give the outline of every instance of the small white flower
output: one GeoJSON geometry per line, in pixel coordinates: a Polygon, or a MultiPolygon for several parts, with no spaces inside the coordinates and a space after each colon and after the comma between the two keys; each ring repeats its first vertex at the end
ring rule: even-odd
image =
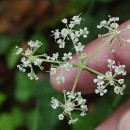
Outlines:
{"type": "Polygon", "coordinates": [[[110,17],[109,19],[110,22],[117,21],[119,21],[119,17],[111,17],[109,16],[111,15],[107,16],[110,17]]]}
{"type": "Polygon", "coordinates": [[[121,86],[123,87],[117,86],[115,86],[114,91],[116,94],[124,95],[124,90],[126,87],[126,85],[121,86]]]}
{"type": "Polygon", "coordinates": [[[120,94],[121,92],[121,87],[117,86],[115,86],[114,91],[116,94],[120,94]]]}
{"type": "Polygon", "coordinates": [[[76,95],[73,91],[69,92],[66,93],[69,98],[71,99],[75,99],[76,95]]]}
{"type": "Polygon", "coordinates": [[[53,97],[52,97],[51,101],[51,105],[53,109],[57,109],[55,108],[59,107],[59,103],[58,100],[53,97]]]}
{"type": "Polygon", "coordinates": [[[51,67],[50,70],[50,76],[52,76],[52,75],[56,74],[56,68],[51,67]]]}
{"type": "Polygon", "coordinates": [[[21,65],[17,65],[17,67],[18,67],[20,71],[25,72],[26,71],[24,67],[21,65]]]}
{"type": "Polygon", "coordinates": [[[28,44],[30,47],[34,47],[35,42],[31,40],[28,42],[28,44]]]}
{"type": "Polygon", "coordinates": [[[80,52],[83,51],[84,47],[84,45],[83,45],[79,42],[75,47],[76,52],[80,52]]]}
{"type": "Polygon", "coordinates": [[[115,61],[110,59],[108,59],[108,64],[109,62],[108,67],[114,67],[115,61]]]}
{"type": "Polygon", "coordinates": [[[25,50],[25,55],[28,56],[32,54],[32,49],[31,51],[28,47],[26,51],[25,50]]]}
{"type": "Polygon", "coordinates": [[[68,34],[68,29],[64,28],[61,30],[61,33],[62,37],[66,37],[68,34]]]}
{"type": "Polygon", "coordinates": [[[87,113],[83,112],[79,115],[81,116],[85,116],[86,114],[87,113]]]}
{"type": "Polygon", "coordinates": [[[124,84],[124,79],[119,79],[118,82],[120,84],[124,84]]]}
{"type": "Polygon", "coordinates": [[[69,24],[69,27],[72,28],[74,27],[74,24],[69,24]]]}
{"type": "Polygon", "coordinates": [[[107,89],[105,89],[105,86],[98,86],[96,90],[95,88],[95,93],[98,94],[99,92],[100,96],[103,96],[107,91],[107,89]]]}
{"type": "Polygon", "coordinates": [[[82,105],[86,103],[86,99],[84,99],[80,97],[78,101],[78,105],[82,105]]]}
{"type": "Polygon", "coordinates": [[[39,48],[42,44],[39,40],[33,41],[32,40],[28,42],[28,45],[32,48],[39,48]]]}
{"type": "MultiPolygon", "coordinates": [[[[111,23],[110,26],[110,27],[116,29],[114,28],[118,28],[119,24],[115,23],[111,23]]],[[[118,32],[117,31],[117,33],[118,33],[118,32]]]]}
{"type": "Polygon", "coordinates": [[[115,73],[119,74],[117,75],[123,74],[121,75],[126,75],[125,67],[127,66],[123,65],[118,65],[120,66],[115,66],[114,71],[115,69],[115,73]]]}
{"type": "Polygon", "coordinates": [[[114,80],[110,80],[109,82],[112,87],[115,83],[114,80]]]}
{"type": "Polygon", "coordinates": [[[88,32],[87,27],[84,27],[84,29],[80,29],[80,35],[83,35],[84,38],[88,38],[87,37],[89,33],[89,30],[88,32]]]}
{"type": "Polygon", "coordinates": [[[67,62],[64,64],[62,64],[61,68],[65,70],[66,71],[71,71],[69,70],[73,67],[71,63],[67,62]]]}
{"type": "Polygon", "coordinates": [[[64,48],[65,46],[65,42],[60,39],[56,42],[59,44],[59,48],[64,48]]]}
{"type": "Polygon", "coordinates": [[[74,119],[69,120],[69,123],[67,124],[73,124],[77,122],[78,120],[78,118],[74,119]]]}
{"type": "Polygon", "coordinates": [[[33,73],[28,73],[28,78],[29,76],[30,80],[34,80],[32,79],[38,80],[39,79],[38,76],[33,73]]]}
{"type": "Polygon", "coordinates": [[[71,33],[70,36],[73,42],[78,42],[79,40],[77,35],[73,33],[71,33]]]}
{"type": "Polygon", "coordinates": [[[86,53],[82,53],[79,57],[79,59],[83,60],[83,59],[87,57],[86,53]]]}
{"type": "Polygon", "coordinates": [[[62,21],[64,24],[67,24],[67,19],[64,18],[62,21]]]}
{"type": "Polygon", "coordinates": [[[38,58],[37,58],[33,61],[34,63],[34,65],[39,66],[41,66],[43,60],[38,58]]]}
{"type": "Polygon", "coordinates": [[[50,56],[46,56],[46,59],[49,60],[52,58],[50,56]]]}
{"type": "Polygon", "coordinates": [[[87,108],[87,105],[83,105],[82,103],[81,108],[82,110],[83,108],[83,110],[87,108]]]}
{"type": "Polygon", "coordinates": [[[79,31],[75,31],[75,35],[77,38],[81,36],[79,31]]]}
{"type": "Polygon", "coordinates": [[[52,55],[51,60],[56,60],[57,59],[59,55],[58,52],[57,53],[53,53],[53,57],[52,55]]]}
{"type": "Polygon", "coordinates": [[[22,62],[24,67],[30,67],[30,61],[24,57],[21,59],[21,63],[22,62]]]}
{"type": "Polygon", "coordinates": [[[72,53],[70,51],[67,55],[67,53],[64,53],[64,56],[61,58],[64,60],[72,59],[72,53]]]}
{"type": "Polygon", "coordinates": [[[57,117],[59,117],[59,120],[63,120],[64,119],[64,115],[62,114],[61,114],[57,117]]]}
{"type": "Polygon", "coordinates": [[[55,39],[58,39],[60,37],[60,33],[58,29],[54,30],[56,31],[52,31],[53,34],[55,39]]]}
{"type": "Polygon", "coordinates": [[[94,79],[94,83],[97,83],[98,86],[102,86],[104,83],[104,76],[102,76],[98,75],[96,79],[94,79]]]}
{"type": "Polygon", "coordinates": [[[57,84],[60,84],[65,82],[65,78],[63,76],[59,76],[56,78],[57,84]]]}
{"type": "Polygon", "coordinates": [[[72,29],[75,25],[76,24],[72,21],[70,21],[69,27],[72,29]]]}
{"type": "Polygon", "coordinates": [[[20,47],[16,46],[16,50],[17,50],[15,54],[18,55],[21,53],[22,53],[23,49],[24,48],[18,48],[20,47]]]}
{"type": "Polygon", "coordinates": [[[105,78],[109,81],[113,80],[113,76],[111,71],[107,71],[105,74],[105,78]]]}
{"type": "Polygon", "coordinates": [[[72,19],[75,24],[80,24],[81,20],[80,16],[73,16],[73,18],[72,19]]]}
{"type": "Polygon", "coordinates": [[[67,100],[64,106],[64,111],[67,113],[71,113],[71,111],[73,111],[75,107],[75,104],[69,100],[67,100]]]}
{"type": "Polygon", "coordinates": [[[101,25],[97,25],[97,28],[100,29],[103,27],[101,25]]]}

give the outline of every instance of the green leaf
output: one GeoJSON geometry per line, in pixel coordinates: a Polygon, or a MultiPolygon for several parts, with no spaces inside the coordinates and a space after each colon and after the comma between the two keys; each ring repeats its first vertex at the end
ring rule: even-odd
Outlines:
{"type": "Polygon", "coordinates": [[[14,108],[11,113],[2,113],[0,116],[0,130],[15,130],[22,122],[22,115],[19,109],[18,108],[14,108]]]}
{"type": "Polygon", "coordinates": [[[21,42],[23,38],[23,37],[22,33],[21,35],[14,37],[9,38],[11,39],[11,45],[10,49],[8,45],[9,50],[8,48],[9,51],[6,53],[6,59],[8,68],[12,69],[13,68],[15,67],[19,58],[19,56],[18,55],[14,55],[14,54],[16,50],[15,51],[15,46],[18,45],[18,47],[21,42]]]}
{"type": "Polygon", "coordinates": [[[10,115],[6,113],[2,113],[4,114],[1,114],[0,119],[0,129],[3,130],[14,130],[14,125],[12,119],[10,115]],[[8,124],[8,125],[7,126],[7,124],[8,124]]]}
{"type": "Polygon", "coordinates": [[[7,53],[6,58],[8,68],[10,68],[11,69],[15,67],[19,58],[19,56],[14,54],[15,52],[14,53],[15,49],[14,48],[10,48],[12,49],[7,53]]]}
{"type": "Polygon", "coordinates": [[[78,123],[77,121],[73,126],[72,124],[72,130],[78,130],[82,128],[82,130],[92,130],[91,127],[93,126],[93,122],[94,116],[92,113],[86,113],[88,114],[84,117],[80,117],[79,114],[80,113],[76,113],[72,115],[74,116],[73,117],[77,118],[78,116],[79,121],[78,119],[78,123]]]}
{"type": "Polygon", "coordinates": [[[11,39],[11,38],[4,36],[0,36],[0,54],[4,53],[6,50],[7,52],[7,50],[10,45],[12,40],[11,39]]]}
{"type": "Polygon", "coordinates": [[[16,83],[15,96],[16,99],[22,102],[26,101],[32,96],[34,91],[34,87],[36,86],[36,81],[32,81],[28,78],[26,74],[21,72],[17,72],[16,75],[16,81],[15,79],[16,83]]]}
{"type": "Polygon", "coordinates": [[[46,130],[46,129],[49,130],[53,130],[54,128],[54,127],[58,121],[58,112],[57,110],[53,110],[50,105],[51,98],[52,96],[56,97],[59,96],[60,98],[60,95],[55,92],[52,88],[49,81],[47,80],[43,82],[40,83],[42,84],[39,84],[39,86],[37,90],[37,98],[38,98],[40,103],[43,103],[41,104],[42,112],[43,117],[42,115],[40,122],[41,120],[41,127],[40,125],[41,130],[45,129],[46,130]],[[42,123],[42,122],[46,122],[47,123],[42,123]]]}
{"type": "Polygon", "coordinates": [[[14,107],[11,112],[12,116],[12,118],[13,122],[16,127],[18,126],[22,123],[23,115],[22,114],[24,113],[21,112],[19,108],[15,107],[14,107]]]}
{"type": "Polygon", "coordinates": [[[113,1],[114,0],[97,0],[98,2],[105,3],[109,3],[113,1]]]}
{"type": "MultiPolygon", "coordinates": [[[[39,130],[56,130],[55,127],[57,123],[58,125],[59,120],[58,119],[58,114],[59,114],[61,113],[57,110],[53,110],[50,105],[51,97],[53,96],[57,98],[57,97],[60,98],[60,94],[56,94],[58,93],[56,92],[52,89],[50,84],[48,80],[42,82],[40,82],[36,88],[36,94],[35,92],[37,98],[38,110],[30,111],[28,116],[28,129],[31,130],[36,126],[38,126],[39,130]],[[39,123],[37,124],[34,123],[39,123]]],[[[36,108],[37,110],[37,107],[36,108]]]]}
{"type": "Polygon", "coordinates": [[[6,95],[2,93],[0,93],[0,106],[4,103],[6,99],[6,95]]]}

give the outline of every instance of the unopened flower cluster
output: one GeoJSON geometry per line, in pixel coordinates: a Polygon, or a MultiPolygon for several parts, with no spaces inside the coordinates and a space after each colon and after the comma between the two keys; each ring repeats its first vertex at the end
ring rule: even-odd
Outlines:
{"type": "Polygon", "coordinates": [[[107,91],[106,87],[109,85],[113,86],[114,88],[114,92],[117,94],[123,95],[124,94],[124,90],[126,87],[125,83],[124,85],[124,80],[123,78],[117,79],[116,78],[117,75],[120,75],[125,76],[126,74],[126,69],[125,71],[126,66],[124,65],[120,65],[120,63],[117,67],[115,64],[115,61],[110,59],[108,59],[108,63],[109,71],[106,72],[105,75],[97,75],[97,78],[94,79],[94,83],[98,84],[97,85],[97,90],[96,88],[95,93],[98,94],[99,92],[100,96],[103,96],[107,91]]]}
{"type": "Polygon", "coordinates": [[[56,98],[52,97],[51,104],[52,108],[55,109],[59,108],[60,106],[63,110],[64,111],[60,114],[59,114],[58,118],[59,116],[59,120],[63,120],[64,118],[64,116],[69,116],[70,118],[69,122],[67,123],[72,124],[73,124],[78,121],[78,118],[75,118],[75,120],[72,116],[72,112],[75,111],[81,111],[80,116],[85,116],[88,109],[86,104],[86,99],[83,99],[81,95],[81,92],[76,92],[78,93],[71,91],[72,92],[68,92],[64,91],[64,103],[59,102],[56,98]]]}

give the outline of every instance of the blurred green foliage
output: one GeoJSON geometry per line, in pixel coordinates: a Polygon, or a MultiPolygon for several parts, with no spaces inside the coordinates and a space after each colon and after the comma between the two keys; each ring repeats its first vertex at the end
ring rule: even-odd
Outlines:
{"type": "Polygon", "coordinates": [[[21,111],[17,108],[13,108],[10,113],[2,113],[0,116],[0,130],[14,130],[21,124],[22,120],[22,115],[21,111]]]}
{"type": "Polygon", "coordinates": [[[29,82],[28,83],[28,78],[26,74],[25,73],[17,72],[15,82],[16,80],[16,86],[14,95],[17,100],[21,102],[25,102],[26,101],[32,96],[33,96],[34,88],[36,86],[36,82],[35,81],[29,82]]]}
{"type": "MultiPolygon", "coordinates": [[[[19,63],[19,57],[14,55],[15,49],[14,51],[15,46],[21,46],[26,49],[27,45],[27,40],[39,40],[43,42],[43,46],[39,49],[38,54],[45,52],[51,54],[57,51],[58,49],[53,38],[49,35],[51,35],[50,31],[61,27],[60,22],[64,17],[70,17],[81,13],[84,20],[80,26],[80,27],[87,26],[90,32],[90,34],[87,40],[81,40],[85,45],[97,37],[98,33],[102,33],[106,30],[99,31],[101,30],[96,29],[96,26],[101,20],[106,19],[108,14],[110,14],[113,16],[119,16],[121,23],[130,18],[129,14],[130,10],[129,6],[130,4],[129,0],[124,1],[112,0],[71,0],[60,2],[58,4],[58,0],[51,0],[50,3],[51,7],[56,6],[56,15],[52,12],[51,8],[48,8],[48,12],[45,13],[48,14],[42,17],[47,21],[41,20],[41,23],[37,23],[33,18],[29,25],[24,27],[19,31],[20,25],[12,31],[6,33],[4,32],[0,34],[0,76],[1,74],[0,81],[0,118],[0,130],[60,130],[58,129],[67,130],[78,130],[82,128],[82,130],[92,130],[108,116],[123,102],[130,97],[128,95],[122,96],[117,96],[110,90],[108,94],[103,98],[95,99],[94,106],[93,110],[87,114],[84,118],[78,117],[81,119],[76,124],[71,127],[67,123],[67,119],[63,122],[58,121],[58,114],[61,111],[55,111],[51,109],[50,104],[50,100],[52,96],[56,97],[60,99],[63,94],[59,94],[53,90],[49,82],[48,75],[44,73],[40,73],[42,81],[30,81],[26,75],[20,72],[19,73],[15,66],[19,63]],[[58,7],[60,11],[58,13],[58,7]],[[60,8],[58,5],[60,3],[60,8]]],[[[60,51],[60,53],[72,50],[69,43],[68,46],[65,50],[60,51]]],[[[130,77],[126,77],[126,83],[128,87],[130,83],[130,77]]],[[[45,69],[48,70],[49,66],[48,64],[45,64],[45,69]]],[[[73,116],[77,116],[76,112],[73,116]]]]}
{"type": "Polygon", "coordinates": [[[1,107],[3,103],[4,103],[6,99],[6,95],[2,93],[0,93],[0,107],[1,107]]]}

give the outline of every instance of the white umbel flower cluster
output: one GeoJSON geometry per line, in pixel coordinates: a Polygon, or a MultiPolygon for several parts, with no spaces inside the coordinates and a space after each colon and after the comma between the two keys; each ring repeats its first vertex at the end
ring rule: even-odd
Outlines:
{"type": "Polygon", "coordinates": [[[119,42],[121,46],[124,46],[128,43],[130,43],[130,39],[126,39],[122,36],[120,35],[121,33],[122,32],[126,30],[130,30],[130,25],[129,25],[125,28],[121,30],[122,29],[118,29],[119,25],[118,23],[119,19],[119,17],[111,17],[109,14],[108,18],[109,16],[109,20],[107,21],[105,20],[101,21],[99,25],[97,25],[97,29],[98,27],[100,29],[104,27],[105,28],[108,30],[108,33],[101,35],[101,34],[98,36],[113,36],[113,37],[110,44],[110,50],[112,50],[112,52],[115,52],[115,49],[113,48],[114,42],[113,41],[114,39],[118,39],[119,42]]]}
{"type": "Polygon", "coordinates": [[[87,38],[89,33],[87,27],[82,28],[78,29],[77,28],[76,26],[80,24],[82,20],[82,19],[80,15],[74,16],[69,20],[68,20],[64,18],[61,22],[66,26],[60,30],[58,28],[54,31],[52,31],[52,35],[59,46],[59,48],[65,48],[66,44],[66,40],[67,41],[71,42],[76,53],[75,58],[75,63],[73,60],[72,53],[70,52],[63,53],[62,57],[60,57],[58,52],[52,53],[52,55],[50,56],[46,54],[38,55],[35,53],[42,44],[39,40],[33,41],[29,41],[28,44],[28,48],[25,50],[16,46],[16,53],[14,54],[19,55],[20,53],[23,57],[21,59],[21,64],[17,65],[20,71],[24,72],[28,71],[28,77],[32,80],[37,80],[39,79],[38,75],[36,75],[33,69],[35,66],[40,68],[41,71],[45,68],[42,65],[43,62],[51,63],[51,66],[49,70],[50,76],[54,76],[56,81],[58,85],[64,83],[66,80],[64,76],[64,71],[70,72],[73,67],[77,67],[78,68],[78,72],[75,79],[74,83],[72,87],[72,91],[69,92],[63,91],[64,95],[64,103],[62,103],[55,98],[53,96],[51,100],[51,105],[53,109],[62,108],[63,112],[58,115],[59,120],[64,120],[65,116],[69,116],[70,119],[68,123],[73,124],[77,122],[79,118],[73,118],[72,115],[73,111],[78,111],[80,112],[80,116],[85,116],[88,109],[86,103],[86,99],[82,99],[81,92],[74,92],[80,75],[82,71],[87,71],[91,73],[95,74],[98,76],[94,79],[94,83],[98,84],[96,90],[95,88],[95,93],[101,95],[99,96],[103,96],[107,91],[106,86],[110,85],[114,87],[114,93],[121,95],[123,95],[125,90],[126,86],[124,83],[124,79],[123,78],[117,79],[115,78],[119,75],[124,76],[126,75],[125,65],[121,65],[121,64],[116,65],[115,61],[110,59],[108,59],[108,66],[109,70],[104,74],[101,73],[93,69],[88,66],[89,61],[99,52],[101,48],[105,47],[105,45],[110,44],[110,48],[113,52],[115,51],[113,48],[114,42],[112,42],[116,39],[118,39],[121,45],[125,45],[126,43],[130,43],[130,39],[125,39],[120,35],[122,31],[128,30],[129,29],[130,31],[130,25],[129,25],[125,28],[121,30],[118,29],[118,24],[119,18],[117,17],[110,17],[109,15],[109,19],[108,21],[104,20],[100,22],[100,25],[96,26],[100,29],[104,26],[107,30],[108,28],[108,33],[100,36],[107,36],[106,38],[101,41],[103,41],[103,45],[98,48],[89,56],[84,53],[84,49],[85,45],[83,45],[80,41],[80,37],[87,38]],[[56,74],[59,70],[60,68],[60,73],[56,74]]]}
{"type": "Polygon", "coordinates": [[[20,71],[25,72],[27,68],[30,68],[30,73],[29,71],[28,76],[32,81],[33,79],[38,80],[38,76],[34,73],[33,66],[33,65],[39,67],[42,71],[43,67],[41,66],[42,62],[42,59],[40,57],[36,56],[34,56],[34,54],[36,51],[42,44],[40,41],[36,40],[37,41],[30,41],[28,42],[29,48],[26,49],[24,53],[23,50],[23,49],[16,46],[16,50],[17,49],[15,54],[18,55],[20,54],[24,56],[21,58],[21,64],[17,65],[17,67],[18,67],[20,71]]]}
{"type": "Polygon", "coordinates": [[[74,16],[73,19],[72,17],[69,23],[67,19],[63,19],[62,21],[65,25],[67,27],[63,28],[60,32],[59,29],[57,29],[54,31],[52,31],[53,35],[56,41],[59,46],[59,48],[64,48],[65,46],[65,40],[72,40],[73,44],[74,44],[74,48],[76,52],[82,51],[84,49],[84,45],[83,45],[79,42],[79,38],[82,36],[83,38],[87,38],[87,37],[89,33],[88,29],[86,28],[88,27],[84,27],[83,29],[76,30],[73,28],[77,25],[79,25],[82,19],[80,16],[81,15],[76,15],[78,16],[74,16]]]}
{"type": "Polygon", "coordinates": [[[58,109],[56,108],[61,107],[63,109],[63,113],[59,114],[59,120],[63,120],[66,115],[68,115],[70,118],[69,123],[68,121],[69,124],[73,124],[77,122],[78,120],[78,118],[73,119],[72,116],[72,112],[76,110],[77,111],[81,111],[80,116],[85,116],[88,109],[86,104],[86,99],[83,99],[81,95],[81,92],[77,92],[77,93],[72,91],[70,92],[63,91],[64,95],[64,101],[66,102],[62,103],[58,101],[58,100],[53,97],[52,97],[51,101],[51,105],[53,109],[58,109]]]}
{"type": "MultiPolygon", "coordinates": [[[[20,71],[25,72],[26,72],[27,68],[30,68],[30,72],[27,73],[28,77],[32,80],[37,80],[39,79],[38,75],[36,75],[33,69],[33,66],[37,66],[38,67],[42,70],[43,70],[42,62],[58,63],[57,64],[59,65],[53,65],[52,63],[50,70],[51,71],[46,71],[50,73],[50,77],[51,76],[55,75],[57,71],[57,67],[59,67],[63,70],[68,71],[73,67],[72,63],[66,61],[68,60],[72,60],[72,54],[71,52],[67,53],[64,53],[62,59],[63,60],[61,64],[58,59],[59,57],[59,53],[57,52],[52,54],[52,56],[48,56],[47,54],[37,55],[35,54],[37,50],[42,44],[41,42],[37,40],[38,41],[30,41],[29,40],[28,45],[29,46],[24,52],[23,49],[18,47],[19,46],[16,46],[16,50],[15,54],[18,55],[20,54],[24,56],[21,59],[21,64],[17,65],[17,67],[18,67],[20,71]]],[[[63,75],[61,74],[56,77],[56,80],[57,84],[60,84],[65,82],[65,79],[63,75]]]]}
{"type": "MultiPolygon", "coordinates": [[[[109,14],[108,18],[109,16],[109,20],[108,21],[104,20],[100,22],[100,25],[97,25],[97,28],[101,29],[103,27],[107,28],[109,32],[113,32],[113,31],[117,30],[117,29],[119,25],[117,22],[119,21],[119,17],[111,17],[109,14]]],[[[119,33],[121,32],[116,32],[119,33]]]]}
{"type": "Polygon", "coordinates": [[[108,66],[110,70],[105,73],[105,75],[97,75],[97,78],[94,79],[94,83],[98,84],[97,85],[97,90],[96,88],[95,93],[98,94],[99,92],[100,96],[103,96],[107,91],[106,86],[110,85],[113,86],[114,86],[114,92],[117,94],[123,95],[124,94],[123,92],[125,88],[126,87],[124,83],[124,79],[120,78],[121,79],[116,79],[117,74],[118,75],[122,75],[122,76],[126,75],[125,65],[120,65],[120,63],[117,67],[115,64],[115,61],[110,59],[108,59],[108,66]]]}

